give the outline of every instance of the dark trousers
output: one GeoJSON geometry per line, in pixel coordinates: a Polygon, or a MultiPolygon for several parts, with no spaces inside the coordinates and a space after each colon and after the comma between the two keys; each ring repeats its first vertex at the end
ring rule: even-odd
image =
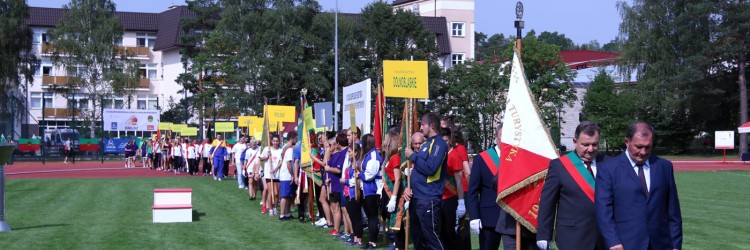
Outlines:
{"type": "Polygon", "coordinates": [[[446,199],[442,201],[442,213],[443,224],[441,228],[440,236],[444,241],[445,246],[449,249],[461,249],[459,244],[460,242],[457,234],[455,230],[456,224],[456,211],[458,204],[458,197],[454,195],[454,197],[446,199]]]}
{"type": "Polygon", "coordinates": [[[171,160],[173,160],[174,166],[175,171],[177,171],[181,168],[183,167],[184,159],[182,157],[176,156],[171,160]]]}
{"type": "Polygon", "coordinates": [[[229,160],[224,160],[223,169],[222,167],[223,172],[223,176],[228,177],[229,165],[229,160]]]}
{"type": "Polygon", "coordinates": [[[352,226],[353,235],[356,237],[362,238],[363,232],[362,214],[361,211],[362,206],[361,204],[362,200],[357,200],[351,197],[346,203],[346,207],[352,226]]]}
{"type": "Polygon", "coordinates": [[[486,227],[482,226],[484,227],[480,230],[479,239],[480,250],[486,250],[490,249],[495,250],[499,248],[501,241],[502,234],[496,232],[494,227],[486,227]]]}
{"type": "Polygon", "coordinates": [[[162,157],[161,153],[154,153],[153,156],[152,160],[154,169],[158,169],[161,165],[161,161],[162,157]]]}
{"type": "Polygon", "coordinates": [[[212,166],[211,165],[208,160],[210,158],[204,157],[202,157],[203,167],[203,174],[207,174],[211,173],[212,166]]]}
{"type": "Polygon", "coordinates": [[[413,238],[415,249],[446,249],[444,243],[439,236],[442,223],[441,211],[442,201],[422,200],[412,197],[409,210],[410,216],[410,232],[413,238]]]}
{"type": "Polygon", "coordinates": [[[364,209],[368,219],[368,228],[369,241],[376,243],[379,232],[379,218],[378,213],[379,207],[378,203],[379,203],[380,196],[376,194],[365,196],[364,203],[365,201],[364,209]]]}
{"type": "MultiPolygon", "coordinates": [[[[301,202],[297,205],[298,217],[298,218],[302,218],[304,219],[306,209],[309,204],[308,200],[307,202],[308,195],[309,197],[308,193],[305,193],[301,191],[300,192],[299,201],[301,202]]],[[[304,189],[304,187],[299,187],[302,189],[304,189]]]]}
{"type": "Polygon", "coordinates": [[[193,159],[188,159],[188,171],[190,175],[193,175],[197,173],[198,169],[198,165],[197,159],[193,159]]]}

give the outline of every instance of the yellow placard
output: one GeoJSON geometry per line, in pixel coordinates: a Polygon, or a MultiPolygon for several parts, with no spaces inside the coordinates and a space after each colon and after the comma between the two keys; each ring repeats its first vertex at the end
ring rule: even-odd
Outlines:
{"type": "Polygon", "coordinates": [[[234,132],[234,123],[232,122],[216,122],[215,125],[215,132],[234,132]]]}
{"type": "Polygon", "coordinates": [[[295,106],[286,106],[268,105],[268,112],[269,124],[274,127],[277,122],[296,122],[295,116],[296,112],[295,106]]]}
{"type": "Polygon", "coordinates": [[[383,78],[384,94],[387,97],[411,98],[424,99],[429,98],[428,83],[428,67],[427,61],[401,61],[383,60],[383,68],[384,80],[383,78]]]}
{"type": "Polygon", "coordinates": [[[186,124],[172,124],[171,126],[171,130],[176,133],[182,133],[183,129],[187,128],[189,126],[186,124]]]}
{"type": "Polygon", "coordinates": [[[159,122],[158,125],[158,129],[161,130],[171,130],[173,123],[165,122],[159,122]]]}
{"type": "Polygon", "coordinates": [[[183,136],[197,136],[198,132],[198,128],[196,127],[185,127],[181,129],[180,134],[183,136]]]}
{"type": "Polygon", "coordinates": [[[248,128],[249,131],[258,130],[262,130],[263,120],[261,117],[255,116],[239,116],[238,119],[238,127],[244,127],[248,128]]]}

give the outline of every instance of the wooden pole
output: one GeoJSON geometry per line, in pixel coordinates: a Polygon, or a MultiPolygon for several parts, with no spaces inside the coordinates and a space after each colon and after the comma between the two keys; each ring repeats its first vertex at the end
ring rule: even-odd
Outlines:
{"type": "Polygon", "coordinates": [[[521,227],[519,222],[517,220],[516,225],[516,249],[521,249],[521,227]]]}

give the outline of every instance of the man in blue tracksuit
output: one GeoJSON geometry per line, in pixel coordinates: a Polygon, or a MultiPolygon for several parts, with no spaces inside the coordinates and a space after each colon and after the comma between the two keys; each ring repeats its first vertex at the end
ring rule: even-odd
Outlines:
{"type": "Polygon", "coordinates": [[[214,180],[221,181],[223,177],[224,159],[227,153],[226,143],[223,139],[221,134],[218,134],[215,141],[212,144],[211,152],[213,162],[214,170],[213,169],[214,176],[214,180]]]}
{"type": "Polygon", "coordinates": [[[441,135],[437,132],[440,127],[440,119],[434,112],[423,115],[421,122],[421,131],[428,139],[423,143],[418,152],[414,152],[410,149],[406,148],[406,155],[410,161],[414,163],[414,167],[410,172],[410,189],[405,190],[406,199],[409,200],[410,226],[416,249],[445,249],[445,244],[439,237],[442,224],[441,217],[442,196],[446,177],[447,165],[446,161],[448,149],[447,143],[443,140],[441,135]]]}

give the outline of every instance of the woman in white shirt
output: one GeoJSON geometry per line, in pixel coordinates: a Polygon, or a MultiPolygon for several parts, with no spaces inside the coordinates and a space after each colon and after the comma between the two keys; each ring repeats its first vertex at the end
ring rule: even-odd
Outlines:
{"type": "MultiPolygon", "coordinates": [[[[197,174],[197,169],[198,161],[197,163],[198,153],[198,149],[197,140],[193,140],[191,144],[190,142],[187,147],[188,170],[189,175],[193,175],[197,174]]],[[[185,140],[188,141],[188,139],[185,140]]]]}
{"type": "Polygon", "coordinates": [[[264,170],[265,188],[263,192],[264,202],[265,205],[261,207],[262,213],[264,213],[270,208],[269,216],[276,215],[276,203],[279,193],[279,164],[281,160],[281,149],[279,148],[280,142],[280,137],[275,134],[271,136],[271,148],[265,148],[261,154],[261,160],[265,161],[264,170]],[[267,192],[268,188],[273,188],[273,191],[267,192]],[[273,192],[273,195],[270,193],[273,192]]]}
{"type": "Polygon", "coordinates": [[[171,162],[172,160],[174,168],[174,172],[176,175],[181,167],[182,167],[184,159],[183,158],[183,148],[181,143],[176,139],[173,142],[171,157],[171,162]]]}
{"type": "Polygon", "coordinates": [[[246,148],[245,139],[241,137],[238,140],[237,144],[234,145],[232,149],[232,155],[233,155],[231,164],[235,166],[235,177],[237,178],[238,188],[241,189],[245,188],[245,185],[243,169],[243,164],[241,160],[242,156],[246,148]]]}

